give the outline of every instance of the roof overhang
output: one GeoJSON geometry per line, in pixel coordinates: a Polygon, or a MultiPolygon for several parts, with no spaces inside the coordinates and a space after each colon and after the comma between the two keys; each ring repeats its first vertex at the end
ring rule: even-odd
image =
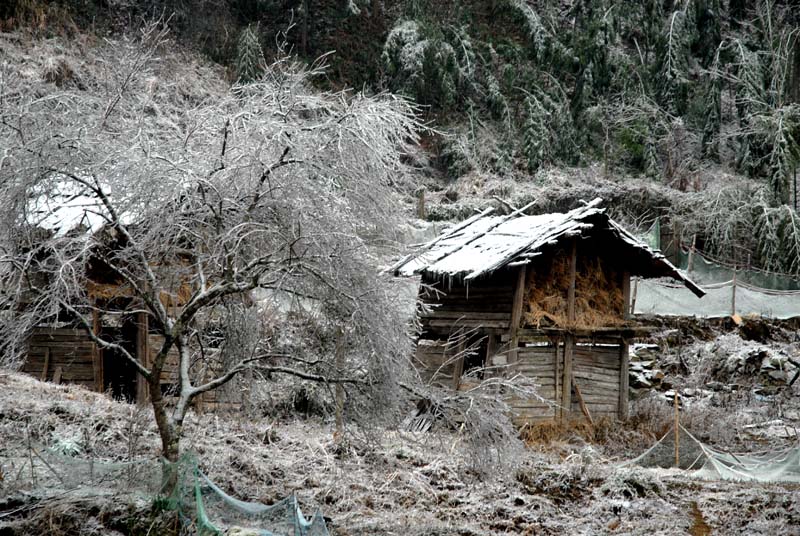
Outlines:
{"type": "Polygon", "coordinates": [[[622,247],[633,259],[631,275],[646,277],[669,277],[679,281],[700,298],[706,293],[684,273],[666,259],[660,251],[654,250],[608,217],[599,197],[582,206],[566,213],[555,213],[530,216],[524,215],[530,204],[505,216],[494,216],[490,208],[454,226],[396,263],[387,270],[398,276],[424,275],[441,278],[459,278],[467,282],[493,273],[503,268],[526,264],[563,240],[574,238],[593,239],[602,235],[622,247]]]}

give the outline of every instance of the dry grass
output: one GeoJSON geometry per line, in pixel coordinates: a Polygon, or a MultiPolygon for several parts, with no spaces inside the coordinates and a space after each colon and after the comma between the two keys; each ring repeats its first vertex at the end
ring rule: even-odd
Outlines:
{"type": "Polygon", "coordinates": [[[606,452],[620,453],[628,451],[632,444],[647,443],[651,436],[630,423],[623,423],[611,418],[605,417],[596,420],[593,427],[584,417],[574,417],[563,421],[553,420],[542,421],[525,425],[520,431],[520,436],[528,448],[542,452],[567,452],[574,448],[575,444],[588,444],[596,446],[606,452]]]}
{"type": "MultiPolygon", "coordinates": [[[[712,528],[721,534],[763,529],[748,533],[785,533],[795,510],[785,502],[786,490],[780,487],[763,488],[729,482],[711,483],[689,481],[679,474],[662,476],[645,469],[620,469],[606,458],[625,459],[641,452],[620,447],[634,431],[611,421],[601,422],[592,430],[582,418],[563,426],[544,422],[525,431],[533,442],[515,458],[515,474],[486,478],[472,473],[464,434],[450,431],[424,434],[401,433],[387,428],[368,446],[353,441],[338,450],[332,439],[333,425],[314,419],[277,423],[265,419],[193,414],[188,418],[185,446],[197,450],[203,470],[230,495],[271,503],[295,491],[305,511],[321,506],[334,535],[399,534],[407,535],[594,534],[607,533],[610,522],[619,534],[641,533],[644,526],[656,534],[686,533],[693,520],[685,505],[687,484],[712,528]],[[755,512],[747,507],[755,500],[760,507],[755,512]],[[553,441],[549,451],[544,451],[544,441],[553,441]]],[[[87,449],[98,446],[98,454],[111,461],[155,454],[159,440],[146,418],[134,446],[130,440],[134,408],[80,388],[41,383],[31,377],[0,372],[0,464],[10,477],[6,484],[13,484],[18,473],[7,464],[14,458],[26,458],[26,421],[34,440],[49,445],[75,437],[83,457],[87,449]]],[[[137,522],[136,531],[126,524],[124,533],[153,534],[167,534],[169,518],[157,517],[145,502],[132,510],[111,495],[88,498],[62,497],[14,516],[13,525],[22,534],[111,534],[129,520],[137,522]]],[[[37,476],[42,485],[50,473],[42,467],[37,476]]],[[[11,520],[0,517],[0,533],[11,520]]],[[[0,497],[10,494],[8,488],[0,490],[0,497]]]]}
{"type": "MultiPolygon", "coordinates": [[[[575,309],[577,327],[591,328],[617,325],[623,322],[623,295],[619,275],[598,257],[579,256],[576,273],[575,309]]],[[[548,267],[546,264],[528,273],[525,318],[527,324],[536,326],[549,325],[564,327],[569,324],[568,319],[567,297],[570,280],[570,258],[563,254],[556,257],[548,267]]]]}

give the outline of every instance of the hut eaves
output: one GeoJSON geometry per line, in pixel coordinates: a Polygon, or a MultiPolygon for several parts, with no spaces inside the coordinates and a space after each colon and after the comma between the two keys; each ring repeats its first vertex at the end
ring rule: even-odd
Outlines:
{"type": "Polygon", "coordinates": [[[632,264],[631,274],[647,277],[670,277],[680,281],[700,298],[706,293],[659,252],[652,249],[608,217],[600,206],[602,200],[597,198],[587,204],[566,213],[556,213],[528,216],[522,214],[524,208],[506,216],[491,216],[491,208],[452,228],[389,268],[397,276],[410,276],[422,274],[441,277],[458,277],[468,282],[506,266],[527,262],[532,258],[543,253],[546,246],[551,246],[568,237],[588,237],[591,231],[602,231],[629,251],[632,264]]]}

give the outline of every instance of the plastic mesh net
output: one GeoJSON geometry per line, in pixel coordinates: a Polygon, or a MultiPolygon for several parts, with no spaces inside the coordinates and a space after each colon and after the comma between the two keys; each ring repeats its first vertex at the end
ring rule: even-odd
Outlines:
{"type": "Polygon", "coordinates": [[[737,281],[734,298],[734,286],[732,281],[710,285],[702,285],[707,294],[702,298],[698,298],[687,288],[660,280],[638,280],[635,284],[636,289],[635,314],[655,314],[668,316],[672,315],[710,317],[720,317],[729,316],[735,313],[742,316],[753,315],[784,319],[800,316],[800,291],[775,291],[755,288],[737,281]]]}
{"type": "Polygon", "coordinates": [[[188,452],[176,464],[152,458],[127,462],[110,462],[74,457],[40,447],[29,449],[28,456],[19,460],[21,474],[30,475],[30,483],[36,488],[47,488],[48,492],[57,494],[92,495],[112,494],[116,496],[124,495],[159,501],[163,508],[177,511],[186,533],[204,536],[235,534],[243,536],[324,536],[329,535],[322,513],[318,511],[308,520],[303,514],[294,494],[271,505],[240,500],[226,493],[200,470],[195,456],[188,452]]]}
{"type": "Polygon", "coordinates": [[[674,428],[640,456],[624,464],[663,468],[678,467],[690,471],[692,476],[708,480],[733,480],[740,481],[800,483],[800,448],[791,448],[780,451],[751,454],[739,454],[727,453],[713,448],[701,442],[679,424],[678,447],[676,454],[674,428]]]}
{"type": "MultiPolygon", "coordinates": [[[[702,285],[715,284],[732,281],[734,274],[734,267],[715,262],[697,251],[693,255],[687,250],[680,249],[678,253],[679,259],[679,267],[689,273],[693,280],[702,285]],[[691,270],[689,266],[691,256],[691,270]]],[[[768,289],[778,291],[800,291],[800,280],[787,275],[759,270],[736,267],[736,283],[759,289],[768,289]]]]}
{"type": "MultiPolygon", "coordinates": [[[[686,288],[669,280],[637,280],[634,314],[650,314],[680,316],[720,317],[738,314],[742,316],[751,315],[784,319],[800,316],[800,278],[754,269],[735,268],[706,257],[698,251],[691,253],[681,247],[678,252],[679,267],[706,290],[707,295],[699,299],[686,288]]],[[[660,249],[660,223],[658,218],[648,231],[639,237],[655,249],[660,249]]]]}

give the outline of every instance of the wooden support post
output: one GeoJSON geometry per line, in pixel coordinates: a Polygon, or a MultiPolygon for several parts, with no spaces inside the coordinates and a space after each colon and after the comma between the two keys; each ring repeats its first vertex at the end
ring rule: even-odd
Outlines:
{"type": "Polygon", "coordinates": [[[629,415],[628,401],[629,393],[629,352],[628,341],[624,339],[620,339],[621,344],[620,351],[621,355],[620,366],[619,397],[619,408],[618,415],[621,420],[627,420],[629,415]]]}
{"type": "Polygon", "coordinates": [[[736,313],[736,300],[737,278],[737,268],[734,264],[733,271],[732,286],[731,309],[731,316],[734,316],[736,313]]]}
{"type": "Polygon", "coordinates": [[[61,366],[56,366],[54,372],[52,382],[55,384],[60,384],[61,382],[62,375],[63,371],[61,366]]]}
{"type": "Polygon", "coordinates": [[[514,292],[511,320],[509,328],[510,341],[509,364],[512,365],[516,363],[518,359],[518,347],[519,343],[518,336],[518,332],[521,323],[526,281],[527,266],[522,264],[518,269],[514,292]]]}
{"type": "Polygon", "coordinates": [[[638,287],[638,277],[634,280],[630,306],[629,311],[630,316],[633,316],[635,313],[635,307],[637,295],[638,287]]]}
{"type": "Polygon", "coordinates": [[[630,282],[631,279],[630,274],[627,270],[622,273],[622,281],[623,303],[623,319],[628,320],[631,316],[632,312],[630,302],[631,304],[631,287],[630,282]]]}
{"type": "MultiPolygon", "coordinates": [[[[564,341],[564,360],[562,377],[561,400],[561,418],[566,418],[571,410],[572,380],[572,361],[575,343],[575,339],[574,335],[571,331],[565,334],[564,341]]],[[[573,239],[572,242],[570,264],[570,276],[567,299],[568,325],[568,329],[574,329],[576,320],[575,301],[576,276],[577,262],[577,239],[573,239]]]]}
{"type": "Polygon", "coordinates": [[[50,348],[45,346],[45,354],[43,367],[40,378],[41,381],[46,381],[48,376],[50,360],[50,348]]]}
{"type": "Polygon", "coordinates": [[[564,360],[562,376],[561,401],[561,419],[567,418],[571,410],[572,380],[573,371],[572,361],[574,350],[574,335],[567,333],[564,338],[564,360]]]}
{"type": "Polygon", "coordinates": [[[563,352],[561,350],[562,347],[560,338],[553,338],[555,364],[554,369],[554,401],[556,405],[554,409],[554,418],[558,418],[560,415],[559,405],[561,400],[560,393],[561,380],[560,371],[563,352]]]}
{"type": "Polygon", "coordinates": [[[491,376],[500,376],[503,374],[493,367],[497,366],[496,365],[494,358],[497,351],[496,336],[490,332],[487,337],[487,341],[486,354],[484,363],[484,367],[491,371],[491,376]]]}
{"type": "Polygon", "coordinates": [[[695,254],[696,246],[696,234],[693,234],[692,242],[688,257],[687,266],[687,273],[691,272],[693,268],[693,263],[695,254]]]}
{"type": "Polygon", "coordinates": [[[679,436],[680,438],[679,429],[679,409],[677,388],[675,388],[674,395],[674,445],[675,467],[680,467],[679,442],[679,436]]]}
{"type": "MultiPolygon", "coordinates": [[[[150,369],[149,342],[149,320],[148,315],[144,312],[137,313],[136,324],[137,329],[136,336],[136,357],[143,366],[150,369]]],[[[143,405],[149,401],[148,381],[142,375],[137,373],[137,391],[136,400],[139,405],[143,405]]],[[[202,396],[201,394],[198,401],[202,396]]]]}
{"type": "Polygon", "coordinates": [[[417,203],[417,217],[422,220],[424,220],[426,216],[426,212],[425,203],[426,203],[425,196],[425,189],[420,189],[418,198],[417,203]]]}
{"type": "Polygon", "coordinates": [[[569,328],[575,328],[575,302],[576,280],[577,258],[577,239],[573,237],[572,242],[571,256],[570,263],[570,277],[567,300],[568,318],[569,328]]]}
{"type": "MultiPolygon", "coordinates": [[[[94,387],[96,392],[102,392],[104,388],[103,351],[96,343],[93,343],[93,348],[92,352],[93,362],[94,387]]],[[[100,337],[101,325],[99,313],[95,306],[92,312],[92,328],[95,336],[100,337]]]]}

